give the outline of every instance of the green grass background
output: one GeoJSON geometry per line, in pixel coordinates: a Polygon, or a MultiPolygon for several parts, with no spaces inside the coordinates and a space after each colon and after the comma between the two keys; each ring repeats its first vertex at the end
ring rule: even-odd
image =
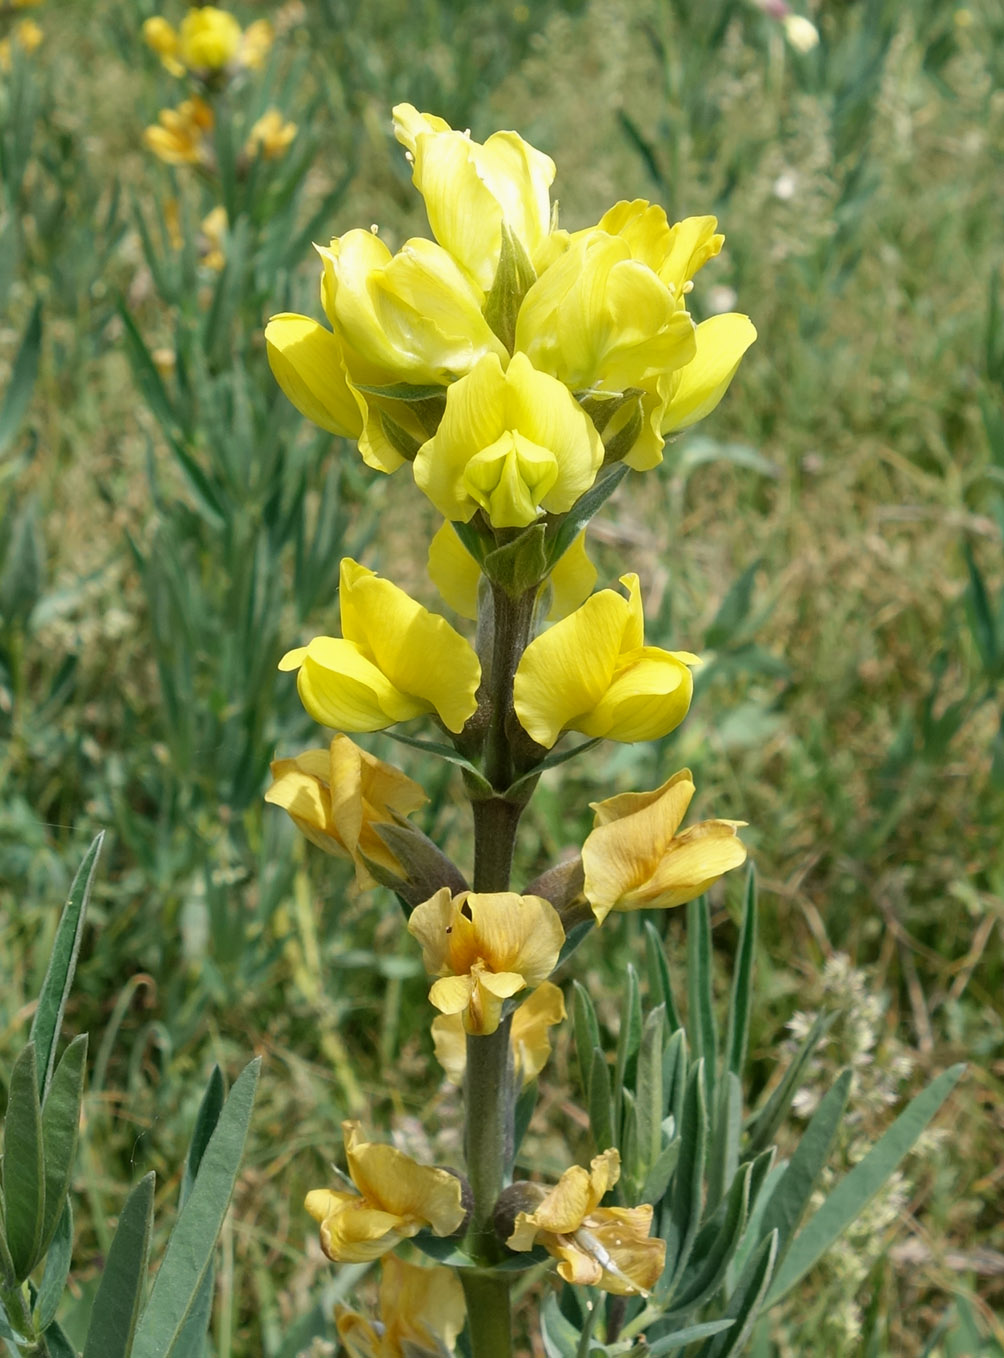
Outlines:
{"type": "MultiPolygon", "coordinates": [[[[744,818],[765,901],[753,1039],[760,1092],[803,1016],[827,1006],[842,1015],[801,1102],[803,1112],[848,1061],[859,1074],[836,1174],[888,1123],[891,1106],[957,1058],[971,1063],[950,1108],[882,1202],[769,1327],[770,1354],[960,1355],[1001,1351],[1004,1026],[1001,949],[1004,787],[1004,330],[1000,312],[1004,19],[991,0],[960,7],[931,0],[825,0],[810,9],[823,41],[799,56],[770,17],[740,0],[546,0],[532,5],[314,1],[236,6],[242,21],[266,15],[281,29],[274,60],[241,97],[280,105],[300,126],[295,163],[234,214],[223,278],[198,266],[197,225],[221,192],[143,151],[141,128],[183,95],[138,36],[152,5],[98,0],[31,10],[47,36],[25,67],[0,78],[0,382],[6,384],[38,301],[44,329],[32,398],[0,468],[0,1080],[24,1040],[63,892],[94,831],[110,829],[68,1028],[93,1033],[74,1276],[82,1316],[127,1185],[153,1167],[166,1210],[211,1062],[234,1074],[255,1049],[267,1057],[248,1161],[224,1238],[213,1339],[218,1355],[279,1355],[292,1320],[334,1290],[301,1195],[328,1178],[343,1115],[358,1115],[442,1159],[456,1143],[459,1115],[432,1062],[424,977],[392,901],[355,894],[340,866],[310,850],[261,798],[267,757],[321,742],[273,665],[284,647],[334,625],[338,555],[358,554],[431,603],[423,553],[435,520],[405,477],[377,478],[348,447],[319,437],[276,397],[264,360],[261,327],[271,311],[315,308],[316,265],[308,242],[376,222],[391,246],[428,229],[388,121],[391,104],[406,99],[482,137],[510,126],[556,159],[562,224],[584,227],[620,197],[658,200],[671,216],[716,212],[727,247],[697,280],[694,308],[748,311],[761,335],[718,412],[670,447],[663,467],[627,483],[590,534],[603,584],[630,568],[642,576],[650,641],[701,651],[711,662],[687,723],[654,747],[608,747],[546,776],[526,822],[518,866],[527,880],[588,830],[588,801],[618,789],[651,787],[687,762],[697,774],[699,814],[744,818]],[[173,198],[188,242],[180,256],[158,232],[173,198]]],[[[561,1039],[526,1157],[549,1172],[588,1150],[561,1039]]],[[[456,777],[377,735],[369,747],[421,775],[433,798],[424,823],[466,864],[469,826],[456,777]]],[[[621,970],[641,938],[633,920],[574,959],[612,1025],[621,970]]],[[[737,882],[715,895],[715,941],[724,993],[736,931],[737,882]]],[[[664,918],[670,954],[682,952],[682,917],[664,918]]]]}

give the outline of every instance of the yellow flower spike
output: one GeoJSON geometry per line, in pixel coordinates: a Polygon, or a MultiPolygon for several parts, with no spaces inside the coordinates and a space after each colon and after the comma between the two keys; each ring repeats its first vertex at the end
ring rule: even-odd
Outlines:
{"type": "Polygon", "coordinates": [[[284,119],[282,112],[275,108],[269,108],[253,125],[244,146],[245,155],[252,159],[259,154],[265,160],[277,159],[284,155],[294,139],[298,130],[297,124],[284,119]]]}
{"type": "MultiPolygon", "coordinates": [[[[631,1208],[600,1208],[602,1197],[616,1184],[621,1170],[618,1151],[611,1148],[592,1160],[589,1172],[577,1165],[564,1172],[556,1186],[543,1194],[534,1211],[518,1211],[506,1245],[519,1253],[540,1244],[559,1261],[558,1272],[565,1281],[584,1286],[594,1286],[619,1295],[647,1295],[662,1273],[665,1259],[665,1241],[648,1237],[654,1209],[647,1204],[631,1208]]],[[[532,1186],[520,1184],[507,1191],[515,1196],[532,1186]]]]}
{"type": "Polygon", "coordinates": [[[486,355],[466,377],[448,389],[444,416],[435,435],[420,448],[413,465],[416,483],[449,520],[467,522],[480,507],[495,527],[525,527],[545,512],[564,513],[592,485],[603,458],[603,444],[593,425],[563,384],[536,370],[524,354],[515,354],[504,373],[496,354],[486,355]]]}
{"type": "Polygon", "coordinates": [[[232,63],[239,53],[242,36],[241,26],[233,15],[213,6],[205,5],[189,10],[182,21],[178,35],[177,56],[188,70],[211,72],[221,71],[232,63]]]}
{"type": "Polygon", "coordinates": [[[413,180],[425,202],[430,225],[437,240],[476,280],[486,294],[491,287],[499,264],[502,245],[502,230],[505,226],[532,265],[539,269],[547,252],[552,220],[549,191],[555,175],[555,163],[512,131],[494,132],[483,145],[473,141],[467,133],[453,130],[443,119],[418,112],[411,104],[400,104],[393,109],[395,135],[413,159],[413,180]]]}
{"type": "Polygon", "coordinates": [[[283,670],[298,669],[298,693],[308,713],[321,724],[353,732],[376,730],[435,711],[449,730],[458,733],[476,710],[481,667],[473,648],[442,618],[429,612],[396,586],[346,557],[340,568],[341,639],[322,636],[286,654],[278,667],[283,670]]]}
{"type": "MultiPolygon", "coordinates": [[[[428,555],[428,571],[431,579],[448,605],[461,616],[473,620],[477,618],[478,594],[481,572],[477,563],[465,548],[452,524],[447,520],[431,539],[428,555]]],[[[559,559],[543,587],[550,590],[550,602],[547,614],[547,621],[555,621],[566,616],[580,605],[589,595],[595,584],[597,572],[586,551],[584,529],[559,559]]]]}
{"type": "Polygon", "coordinates": [[[409,1264],[389,1253],[381,1261],[382,1274],[379,1295],[379,1322],[374,1324],[358,1313],[346,1307],[335,1306],[337,1333],[350,1358],[440,1358],[454,1353],[456,1341],[465,1321],[466,1311],[462,1287],[455,1273],[447,1268],[424,1268],[409,1264]]]}
{"type": "MultiPolygon", "coordinates": [[[[691,362],[668,378],[668,401],[662,414],[661,429],[664,435],[687,428],[702,419],[716,407],[726,392],[744,354],[758,336],[750,317],[737,313],[727,313],[709,318],[697,327],[696,337],[697,349],[691,362]]],[[[631,463],[630,454],[626,460],[631,463]]]]}
{"type": "Polygon", "coordinates": [[[521,725],[536,742],[549,750],[564,730],[575,730],[588,736],[628,742],[658,738],[678,726],[688,711],[693,688],[689,667],[700,662],[689,652],[670,652],[644,645],[642,604],[637,574],[621,576],[629,598],[607,589],[589,598],[581,607],[532,641],[520,659],[514,682],[514,708],[521,725]]]}
{"type": "Polygon", "coordinates": [[[365,890],[377,884],[364,862],[365,858],[394,872],[402,873],[401,865],[373,826],[394,822],[395,815],[406,816],[429,800],[420,786],[396,768],[359,747],[345,735],[338,734],[327,749],[314,749],[289,759],[276,760],[270,765],[274,781],[265,794],[266,802],[283,807],[306,837],[325,852],[350,859],[355,865],[357,886],[365,890]]]}
{"type": "Polygon", "coordinates": [[[708,820],[677,833],[695,790],[690,771],[684,768],[653,792],[622,794],[591,805],[596,814],[593,829],[583,845],[584,892],[598,923],[602,923],[609,912],[677,906],[696,898],[727,871],[744,863],[747,850],[736,833],[746,822],[723,820],[708,820]]]}
{"type": "Polygon", "coordinates": [[[319,1222],[322,1251],[335,1262],[366,1262],[379,1258],[427,1226],[439,1237],[449,1236],[461,1228],[466,1216],[461,1179],[445,1169],[423,1166],[393,1147],[362,1141],[361,1123],[346,1120],[342,1125],[350,1177],[359,1194],[323,1189],[308,1192],[304,1205],[309,1214],[319,1222]]]}
{"type": "Polygon", "coordinates": [[[323,264],[322,301],[333,328],[355,355],[376,372],[352,371],[357,380],[375,385],[399,382],[444,384],[469,371],[485,353],[509,357],[482,314],[483,293],[447,252],[433,242],[413,237],[394,255],[374,233],[358,229],[332,240],[329,247],[316,247],[323,264]]]}
{"type": "MultiPolygon", "coordinates": [[[[515,1079],[524,1087],[538,1076],[551,1055],[550,1028],[565,1019],[566,1013],[562,992],[557,985],[545,980],[513,1012],[510,1040],[512,1049],[515,1079]]],[[[440,1014],[433,1021],[431,1028],[436,1058],[450,1082],[458,1086],[462,1085],[466,1064],[466,1037],[461,1014],[440,1014]]]]}
{"type": "Polygon", "coordinates": [[[556,911],[544,898],[513,893],[460,893],[455,896],[445,887],[413,910],[407,928],[422,946],[424,967],[430,975],[442,977],[430,988],[430,1002],[444,1014],[462,1014],[466,1033],[487,1036],[498,1028],[504,1000],[545,980],[556,964],[565,935],[556,911]]]}
{"type": "Polygon", "coordinates": [[[284,394],[305,417],[332,434],[349,438],[358,438],[362,432],[365,404],[348,383],[342,349],[334,335],[323,326],[307,317],[289,313],[283,313],[270,318],[265,330],[267,353],[272,372],[284,394]]]}

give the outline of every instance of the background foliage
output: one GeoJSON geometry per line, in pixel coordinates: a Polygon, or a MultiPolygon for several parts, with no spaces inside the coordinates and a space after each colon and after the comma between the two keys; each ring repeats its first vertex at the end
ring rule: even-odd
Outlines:
{"type": "MultiPolygon", "coordinates": [[[[786,45],[778,23],[740,0],[542,0],[534,6],[425,3],[243,5],[242,21],[268,14],[281,33],[272,62],[235,100],[235,121],[275,103],[301,127],[290,157],[248,186],[165,168],[141,148],[141,128],[184,94],[138,37],[151,4],[97,0],[33,10],[46,40],[0,79],[0,1076],[6,1089],[71,875],[97,829],[110,829],[65,1028],[91,1034],[74,1275],[82,1330],[120,1202],[150,1168],[171,1202],[209,1069],[266,1057],[255,1120],[218,1273],[215,1342],[219,1355],[296,1353],[289,1323],[354,1280],[319,1258],[301,1190],[326,1178],[341,1116],[365,1112],[441,1160],[457,1139],[457,1116],[432,1064],[421,966],[388,901],[360,896],[260,800],[269,758],[319,741],[273,664],[284,647],[331,625],[338,555],[350,551],[431,602],[420,546],[430,529],[404,479],[378,478],[287,408],[267,372],[260,329],[270,311],[313,308],[317,273],[308,242],[376,221],[390,246],[427,229],[389,125],[389,105],[404,98],[482,136],[510,125],[557,160],[562,222],[585,226],[617,197],[650,196],[674,217],[715,210],[727,235],[725,255],[701,276],[697,306],[749,311],[761,334],[727,400],[706,425],[674,444],[661,471],[630,479],[592,533],[604,582],[630,564],[642,574],[651,641],[704,653],[703,687],[684,728],[656,746],[602,750],[546,776],[523,841],[526,879],[584,834],[595,797],[655,784],[686,761],[695,769],[702,814],[747,818],[761,882],[759,993],[749,1051],[758,1088],[770,1084],[777,1043],[797,1040],[822,1008],[837,1014],[797,1105],[807,1118],[842,1064],[857,1072],[844,1166],[889,1122],[890,1106],[960,1056],[971,1062],[937,1155],[910,1163],[845,1248],[812,1273],[760,1337],[761,1353],[998,1353],[1004,1032],[1001,950],[1004,788],[1004,349],[1000,261],[1003,22],[994,4],[829,0],[812,10],[823,41],[803,56],[786,45]],[[222,201],[231,211],[222,273],[207,266],[199,223],[222,201]]],[[[568,1050],[559,1048],[526,1159],[547,1170],[585,1153],[568,1050]]],[[[586,943],[576,965],[613,1032],[624,967],[643,945],[630,920],[615,948],[586,943]]],[[[467,829],[448,766],[441,769],[426,821],[465,862],[467,829]]],[[[724,978],[736,946],[739,885],[714,900],[713,939],[724,978]]],[[[376,736],[371,748],[415,771],[412,753],[376,736]]],[[[658,922],[683,957],[683,914],[658,922]]]]}

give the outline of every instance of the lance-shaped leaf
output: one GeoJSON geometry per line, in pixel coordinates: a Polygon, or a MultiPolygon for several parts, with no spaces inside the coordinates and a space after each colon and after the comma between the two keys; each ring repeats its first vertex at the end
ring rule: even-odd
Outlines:
{"type": "Polygon", "coordinates": [[[714,1109],[718,1047],[717,1029],[713,1006],[711,940],[709,908],[705,897],[701,897],[687,904],[688,1030],[695,1058],[703,1060],[706,1105],[710,1109],[714,1109]]]}
{"type": "Polygon", "coordinates": [[[165,1358],[173,1352],[177,1340],[200,1293],[202,1281],[211,1263],[215,1244],[228,1207],[239,1168],[252,1110],[261,1058],[254,1059],[239,1076],[222,1111],[201,1161],[193,1187],[172,1231],[162,1263],[136,1331],[131,1358],[165,1358]]]}
{"type": "Polygon", "coordinates": [[[38,1261],[44,1221],[45,1191],[41,1109],[39,1100],[35,1047],[30,1041],[18,1057],[11,1072],[5,1127],[3,1166],[3,1215],[7,1246],[16,1281],[22,1282],[38,1261]]]}
{"type": "Polygon", "coordinates": [[[638,1119],[639,1143],[638,1147],[640,1174],[644,1176],[662,1151],[662,1125],[666,1110],[665,1093],[663,1083],[663,1055],[666,1036],[665,1008],[660,1003],[646,1016],[643,1026],[635,1079],[636,1106],[638,1119]]]}
{"type": "Polygon", "coordinates": [[[72,983],[93,879],[104,836],[102,831],[93,840],[73,880],[57,929],[49,961],[29,1035],[36,1047],[39,1097],[44,1099],[52,1076],[59,1033],[66,1002],[72,983]]]}
{"type": "Polygon", "coordinates": [[[73,1218],[71,1200],[66,1196],[61,1215],[47,1250],[43,1275],[35,1301],[33,1311],[36,1323],[43,1332],[53,1322],[65,1288],[72,1257],[73,1235],[73,1218]]]}
{"type": "Polygon", "coordinates": [[[615,1128],[620,1126],[624,1090],[629,1083],[633,1083],[636,1058],[640,1046],[642,1027],[641,1003],[636,971],[629,962],[626,972],[626,983],[621,1011],[614,1079],[614,1116],[615,1128]]]}
{"type": "Polygon", "coordinates": [[[661,1233],[666,1240],[666,1263],[662,1283],[657,1290],[661,1296],[671,1292],[686,1266],[699,1228],[703,1202],[704,1174],[708,1125],[703,1064],[699,1059],[693,1066],[689,1076],[680,1126],[681,1150],[673,1185],[667,1220],[662,1221],[661,1233]]]}
{"type": "Polygon", "coordinates": [[[773,1233],[763,1241],[749,1261],[729,1301],[726,1316],[735,1322],[731,1329],[710,1339],[698,1352],[697,1358],[728,1358],[741,1353],[757,1319],[769,1287],[777,1252],[777,1236],[773,1233]]]}
{"type": "Polygon", "coordinates": [[[589,1096],[587,1106],[592,1134],[596,1150],[600,1152],[616,1145],[614,1134],[613,1107],[609,1068],[603,1053],[598,1047],[593,1050],[589,1084],[589,1096]]]}
{"type": "Polygon", "coordinates": [[[747,877],[742,924],[735,963],[728,1019],[724,1068],[741,1079],[747,1055],[752,996],[753,970],[757,928],[757,888],[755,871],[751,864],[747,877]]]}
{"type": "Polygon", "coordinates": [[[723,1202],[698,1233],[690,1260],[672,1297],[671,1313],[678,1313],[681,1317],[714,1295],[722,1281],[744,1231],[748,1216],[753,1165],[748,1163],[735,1177],[723,1202]]]}
{"type": "Polygon", "coordinates": [[[836,1017],[836,1013],[818,1015],[801,1047],[782,1079],[765,1104],[750,1120],[747,1128],[749,1140],[747,1151],[748,1156],[756,1155],[769,1147],[786,1116],[799,1086],[800,1080],[817,1045],[832,1025],[836,1017]]]}
{"type": "Polygon", "coordinates": [[[597,1016],[590,996],[580,982],[573,980],[572,1001],[572,1015],[576,1060],[581,1088],[587,1105],[590,1097],[590,1082],[594,1053],[598,1050],[602,1056],[597,1016]]]}
{"type": "Polygon", "coordinates": [[[767,1304],[772,1306],[790,1291],[813,1266],[882,1188],[946,1099],[965,1070],[964,1062],[949,1068],[913,1099],[871,1150],[841,1181],[795,1239],[771,1289],[767,1304]]]}
{"type": "Polygon", "coordinates": [[[82,1358],[130,1358],[145,1280],[153,1220],[154,1175],[151,1171],[136,1184],[123,1207],[94,1301],[82,1358]]]}
{"type": "Polygon", "coordinates": [[[670,1032],[674,1033],[682,1027],[673,996],[669,969],[662,940],[651,920],[645,920],[644,927],[649,1000],[664,1003],[670,1032]]]}
{"type": "Polygon", "coordinates": [[[62,1215],[74,1167],[79,1126],[88,1040],[87,1034],[81,1034],[67,1047],[53,1076],[42,1110],[42,1133],[45,1191],[42,1234],[39,1250],[40,1255],[47,1248],[62,1215]]]}
{"type": "Polygon", "coordinates": [[[765,1209],[761,1228],[764,1234],[776,1230],[778,1235],[778,1256],[783,1258],[821,1172],[830,1154],[846,1105],[853,1072],[848,1069],[843,1072],[821,1101],[799,1142],[765,1209]]]}

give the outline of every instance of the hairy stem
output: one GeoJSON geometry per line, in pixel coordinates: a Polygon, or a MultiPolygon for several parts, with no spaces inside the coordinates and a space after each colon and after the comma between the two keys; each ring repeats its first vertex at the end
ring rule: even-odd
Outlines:
{"type": "MultiPolygon", "coordinates": [[[[515,1095],[510,1039],[511,1015],[506,1016],[492,1035],[468,1035],[465,1086],[465,1148],[468,1177],[475,1201],[467,1242],[470,1252],[479,1263],[489,1266],[502,1258],[503,1249],[495,1234],[492,1219],[496,1201],[509,1179],[514,1148],[515,1095]]],[[[492,599],[490,657],[486,656],[488,722],[484,747],[484,773],[499,795],[515,780],[515,766],[508,735],[513,712],[513,679],[532,627],[535,590],[514,599],[495,586],[492,599]]],[[[474,833],[474,889],[479,892],[505,892],[509,887],[516,835],[526,796],[512,799],[497,795],[473,801],[474,833]]],[[[509,1358],[512,1353],[511,1275],[462,1269],[461,1277],[466,1295],[472,1358],[509,1358]]]]}

